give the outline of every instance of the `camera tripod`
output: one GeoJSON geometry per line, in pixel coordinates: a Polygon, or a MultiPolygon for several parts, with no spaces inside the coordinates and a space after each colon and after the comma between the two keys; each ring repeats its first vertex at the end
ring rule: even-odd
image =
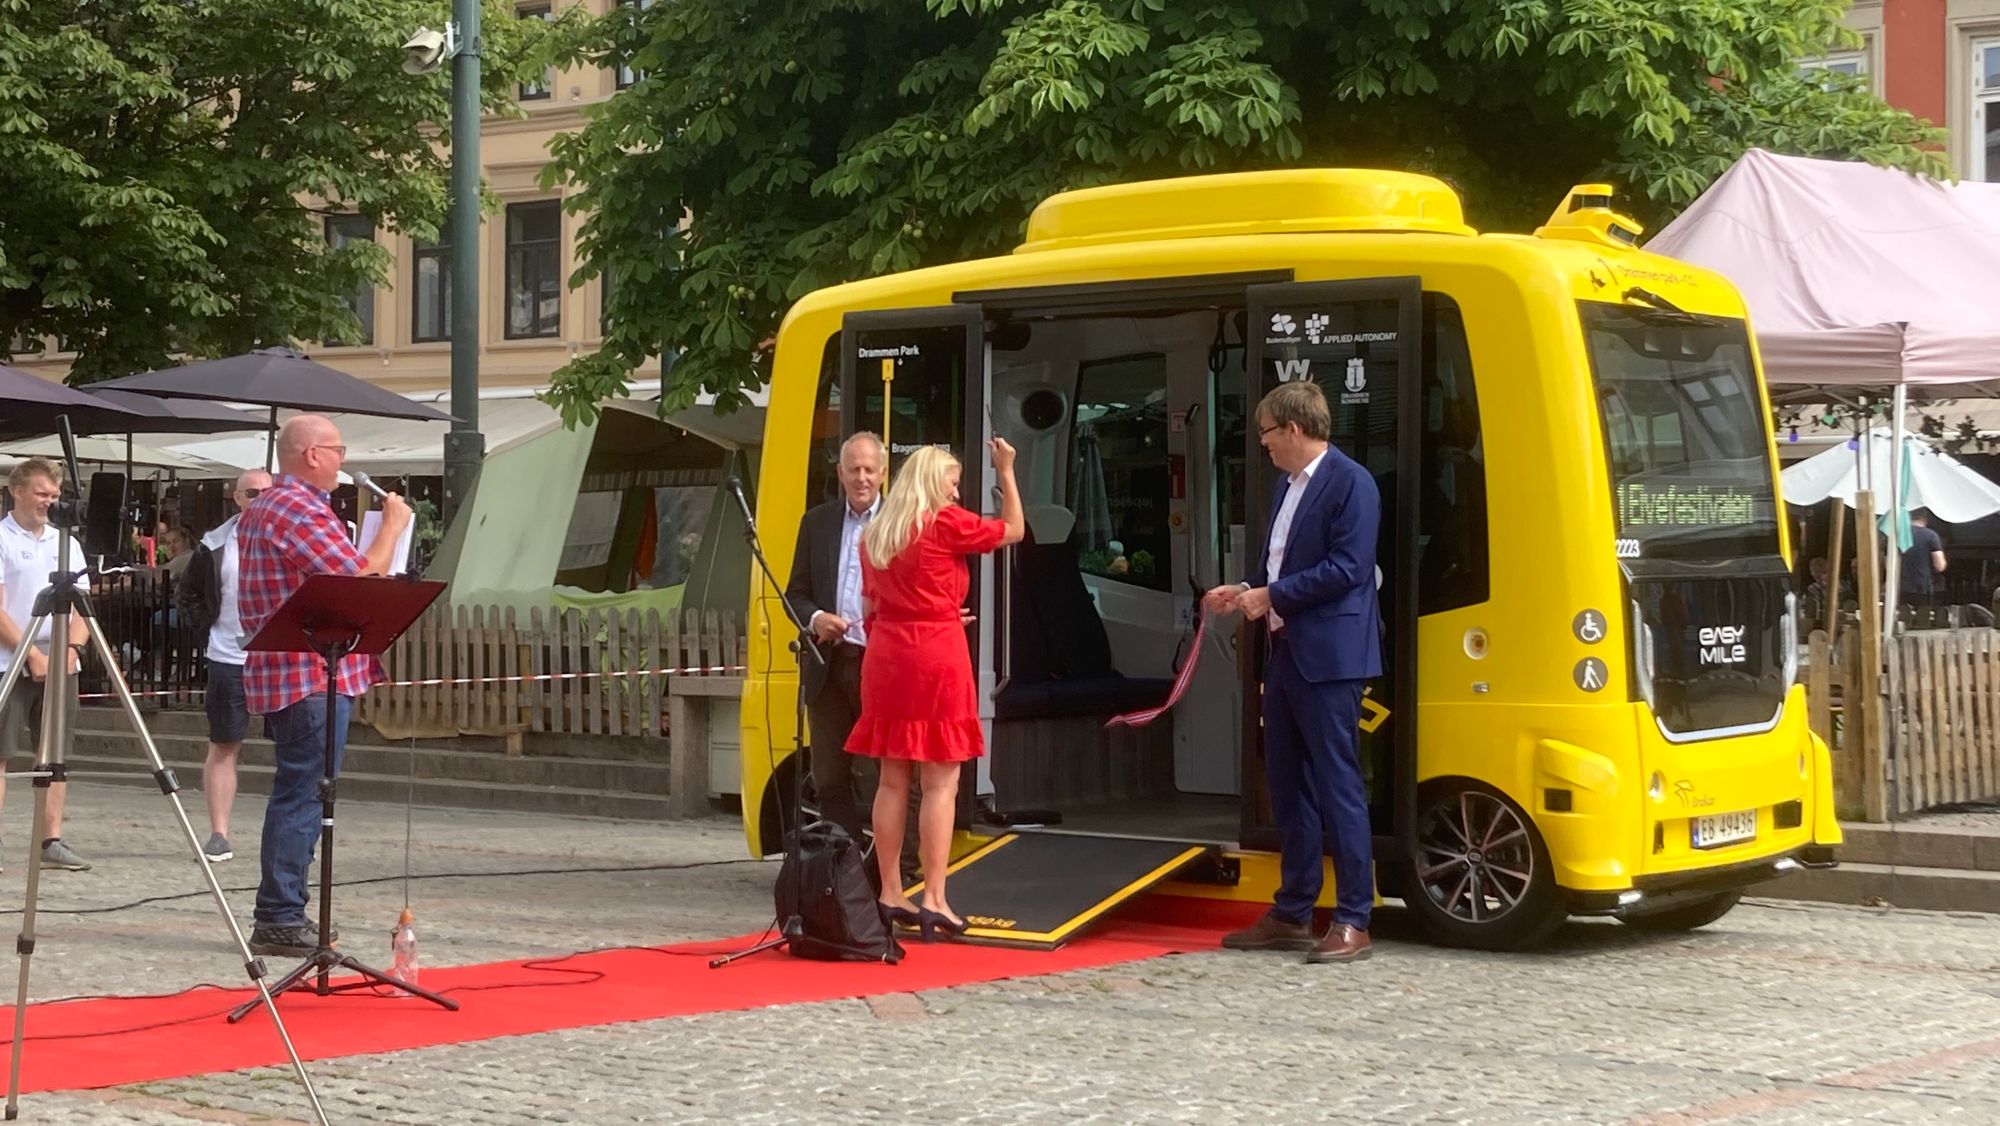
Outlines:
{"type": "Polygon", "coordinates": [[[16,945],[20,958],[5,1116],[10,1121],[18,1118],[18,1099],[41,870],[41,841],[46,828],[49,785],[67,781],[66,748],[72,736],[66,704],[74,691],[68,646],[73,617],[83,619],[92,650],[102,662],[127,719],[145,748],[155,782],[171,804],[185,840],[242,959],[247,976],[256,987],[318,1122],[325,1126],[330,1122],[278,1011],[266,979],[264,961],[252,954],[180,797],[178,781],[163,760],[98,621],[86,589],[78,582],[86,572],[70,570],[76,473],[72,439],[65,419],[61,431],[69,468],[61,500],[49,509],[58,537],[57,568],[34,604],[33,613],[0,683],[0,717],[20,684],[38,633],[48,626],[51,656],[43,685],[43,704],[36,763],[31,772],[35,793],[22,929],[16,945]]]}

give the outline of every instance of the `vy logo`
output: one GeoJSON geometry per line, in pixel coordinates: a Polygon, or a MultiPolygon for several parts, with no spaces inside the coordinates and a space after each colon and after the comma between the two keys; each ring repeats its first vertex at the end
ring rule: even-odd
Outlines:
{"type": "Polygon", "coordinates": [[[1277,378],[1281,383],[1310,378],[1310,361],[1305,359],[1276,360],[1277,378]]]}

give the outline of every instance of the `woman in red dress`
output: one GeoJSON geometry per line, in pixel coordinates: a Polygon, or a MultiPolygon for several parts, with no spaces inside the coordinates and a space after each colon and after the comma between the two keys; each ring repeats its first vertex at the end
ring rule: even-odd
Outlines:
{"type": "Polygon", "coordinates": [[[998,437],[989,444],[1001,491],[1001,518],[983,518],[958,505],[961,465],[947,449],[928,446],[911,453],[863,535],[862,566],[864,619],[869,640],[863,657],[860,712],[845,749],[882,760],[873,809],[873,827],[884,914],[894,921],[919,927],[926,942],[937,932],[962,933],[966,923],[947,905],[945,885],[961,764],[985,753],[962,610],[970,587],[966,556],[988,552],[1024,539],[1024,513],[1014,473],[1015,449],[998,437]],[[924,875],[922,907],[904,895],[898,869],[913,771],[920,769],[919,853],[924,875]]]}

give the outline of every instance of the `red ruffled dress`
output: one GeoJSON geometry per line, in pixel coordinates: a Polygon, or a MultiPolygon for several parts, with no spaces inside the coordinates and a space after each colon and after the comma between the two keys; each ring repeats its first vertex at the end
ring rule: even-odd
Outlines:
{"type": "Polygon", "coordinates": [[[956,504],[942,509],[884,569],[876,570],[864,549],[862,556],[863,596],[870,608],[864,620],[868,640],[862,663],[860,715],[845,745],[850,753],[927,762],[956,762],[980,757],[985,751],[966,631],[960,613],[969,589],[968,555],[990,552],[999,546],[1006,530],[1002,520],[981,517],[956,504]]]}

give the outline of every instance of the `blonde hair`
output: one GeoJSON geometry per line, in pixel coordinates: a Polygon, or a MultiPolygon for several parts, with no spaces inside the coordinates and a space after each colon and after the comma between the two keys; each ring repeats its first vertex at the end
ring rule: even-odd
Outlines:
{"type": "Polygon", "coordinates": [[[37,456],[24,459],[14,466],[8,477],[8,486],[13,487],[25,487],[37,478],[45,478],[51,483],[58,486],[63,484],[65,473],[61,465],[46,458],[37,456]]]}
{"type": "Polygon", "coordinates": [[[894,486],[885,493],[880,511],[863,532],[863,544],[868,560],[877,568],[884,568],[917,538],[927,523],[951,501],[949,473],[961,463],[949,450],[938,446],[924,446],[911,454],[897,472],[894,486]]]}

